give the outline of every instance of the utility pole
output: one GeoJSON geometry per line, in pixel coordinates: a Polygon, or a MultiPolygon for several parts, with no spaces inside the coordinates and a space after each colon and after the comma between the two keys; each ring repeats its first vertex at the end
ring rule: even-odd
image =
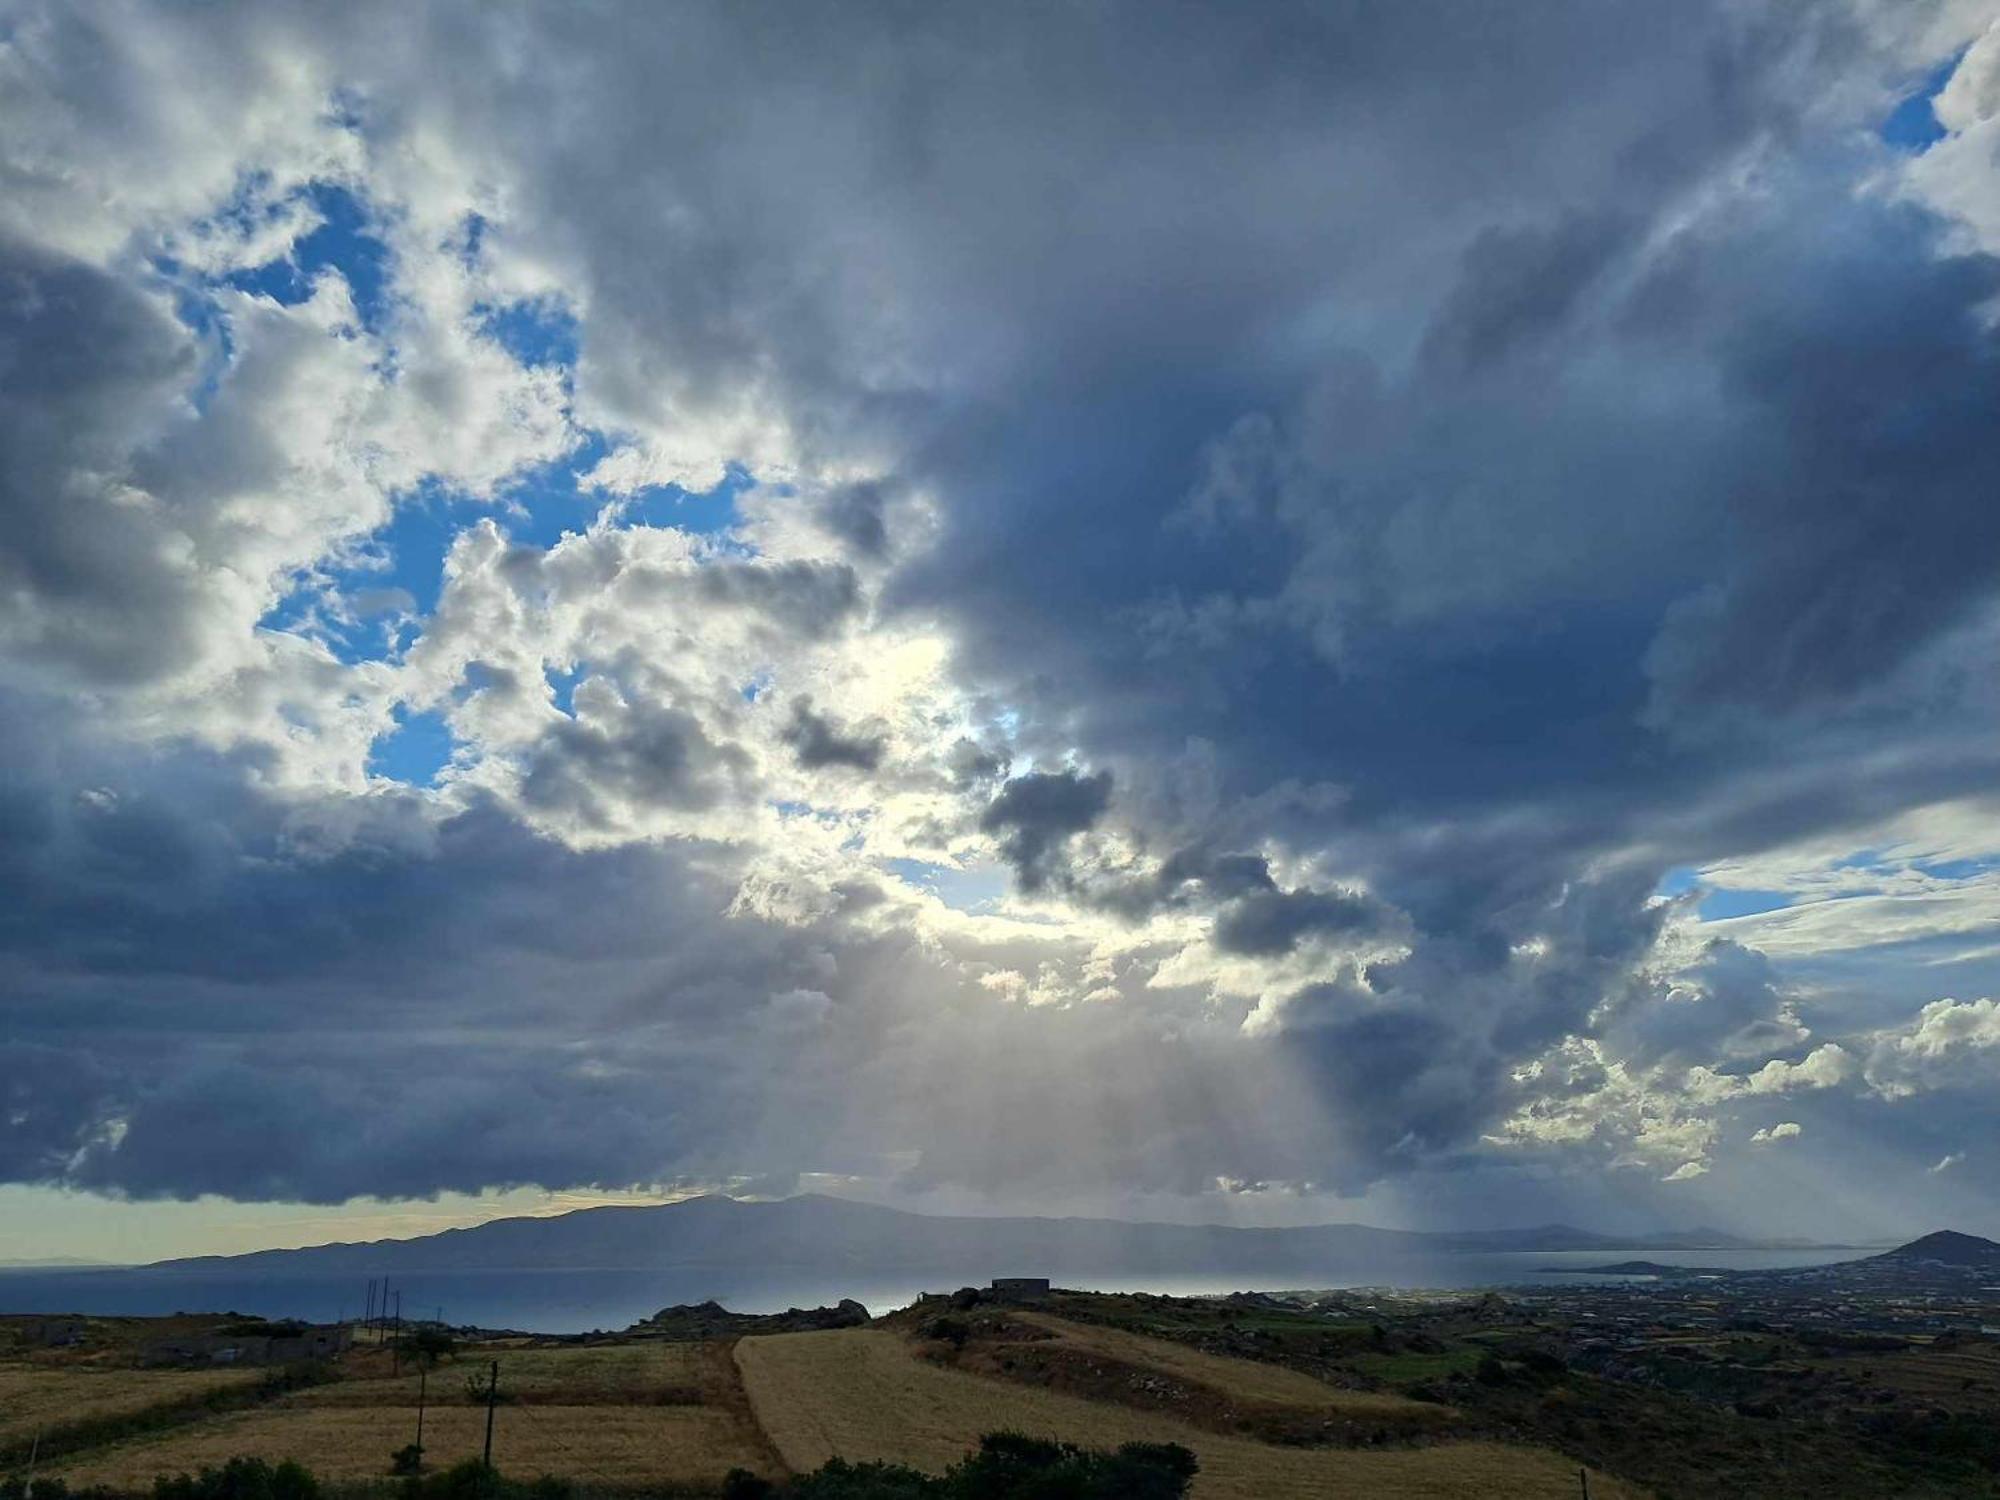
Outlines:
{"type": "Polygon", "coordinates": [[[371,1277],[368,1282],[362,1321],[362,1330],[364,1334],[372,1321],[373,1316],[375,1292],[375,1279],[371,1277]]]}
{"type": "Polygon", "coordinates": [[[420,1366],[420,1382],[415,1444],[417,1452],[417,1466],[421,1470],[423,1449],[423,1436],[427,1382],[427,1366],[420,1366]]]}
{"type": "Polygon", "coordinates": [[[401,1294],[400,1289],[395,1292],[395,1309],[392,1348],[392,1375],[400,1374],[400,1356],[402,1332],[402,1323],[400,1311],[400,1302],[401,1294]]]}
{"type": "Polygon", "coordinates": [[[484,1450],[482,1462],[487,1478],[490,1484],[492,1469],[491,1459],[495,1405],[497,1400],[498,1359],[491,1362],[487,1406],[484,1450]]]}

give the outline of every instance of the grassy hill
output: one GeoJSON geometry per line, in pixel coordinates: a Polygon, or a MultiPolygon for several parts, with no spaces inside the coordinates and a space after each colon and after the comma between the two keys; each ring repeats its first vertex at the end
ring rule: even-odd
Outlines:
{"type": "MultiPolygon", "coordinates": [[[[1248,1360],[1095,1320],[985,1306],[976,1336],[953,1341],[931,1304],[865,1328],[716,1339],[643,1336],[594,1341],[507,1339],[468,1349],[421,1376],[377,1346],[350,1350],[316,1381],[210,1409],[186,1403],[188,1390],[255,1381],[255,1373],[137,1369],[131,1323],[99,1328],[78,1350],[19,1349],[0,1357],[0,1387],[53,1441],[37,1472],[134,1496],[149,1493],[155,1476],[219,1465],[235,1455],[299,1462],[352,1495],[391,1494],[390,1456],[414,1438],[421,1392],[426,1464],[437,1469],[479,1455],[484,1439],[483,1381],[497,1359],[502,1398],[495,1415],[494,1462],[511,1475],[562,1475],[590,1494],[714,1496],[731,1468],[778,1478],[835,1457],[890,1460],[937,1472],[964,1456],[982,1434],[1002,1428],[1104,1448],[1131,1441],[1180,1442],[1201,1458],[1193,1496],[1222,1500],[1295,1500],[1340,1493],[1383,1497],[1566,1496],[1575,1492],[1577,1465],[1552,1451],[1467,1428],[1452,1407],[1326,1380],[1270,1361],[1248,1360]],[[130,1426],[94,1429],[82,1444],[64,1442],[64,1412],[118,1408],[135,1417],[130,1426]]],[[[1627,1498],[1642,1492],[1600,1474],[1592,1494],[1627,1498]]]]}

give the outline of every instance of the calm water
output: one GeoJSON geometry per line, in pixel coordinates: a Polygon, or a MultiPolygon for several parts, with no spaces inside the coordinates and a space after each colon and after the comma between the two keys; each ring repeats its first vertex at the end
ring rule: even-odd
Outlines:
{"type": "MultiPolygon", "coordinates": [[[[870,1281],[680,1269],[636,1270],[413,1272],[396,1277],[405,1318],[442,1316],[451,1323],[552,1333],[624,1328],[664,1306],[713,1299],[736,1311],[761,1312],[825,1305],[850,1296],[878,1313],[912,1302],[919,1293],[985,1281],[985,1273],[955,1267],[870,1281]]],[[[1832,1249],[1781,1251],[1535,1252],[1445,1255],[1380,1267],[1346,1266],[1317,1278],[1295,1272],[1121,1279],[1115,1276],[1066,1275],[1062,1284],[1103,1291],[1148,1291],[1175,1295],[1350,1286],[1422,1288],[1540,1287],[1624,1279],[1584,1275],[1588,1267],[1633,1259],[1744,1270],[1819,1264],[1858,1257],[1867,1251],[1832,1249]]],[[[146,1271],[16,1271],[0,1271],[0,1312],[131,1314],[225,1311],[325,1321],[361,1315],[366,1275],[174,1274],[146,1271]]]]}

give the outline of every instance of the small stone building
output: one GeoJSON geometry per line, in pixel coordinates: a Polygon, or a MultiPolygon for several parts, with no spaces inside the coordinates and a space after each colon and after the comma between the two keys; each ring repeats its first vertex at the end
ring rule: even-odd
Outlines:
{"type": "Polygon", "coordinates": [[[73,1347],[84,1342],[86,1335],[86,1321],[77,1317],[54,1317],[27,1321],[23,1326],[23,1334],[28,1342],[43,1347],[73,1347]]]}
{"type": "Polygon", "coordinates": [[[1018,1302],[1042,1300],[1050,1294],[1051,1284],[1049,1278],[1025,1277],[993,1278],[990,1288],[992,1294],[997,1300],[1018,1302]]]}

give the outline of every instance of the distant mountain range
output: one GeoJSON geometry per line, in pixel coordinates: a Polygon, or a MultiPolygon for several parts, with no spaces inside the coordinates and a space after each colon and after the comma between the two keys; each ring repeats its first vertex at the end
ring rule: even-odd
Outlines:
{"type": "Polygon", "coordinates": [[[1386,1271],[1402,1265],[1468,1253],[1775,1248],[1710,1229],[1644,1236],[1605,1235],[1560,1224],[1519,1230],[1435,1233],[1385,1230],[1351,1223],[1289,1228],[1244,1228],[1072,1218],[930,1216],[816,1194],[776,1201],[744,1202],[714,1195],[654,1206],[593,1208],[551,1217],[509,1218],[417,1238],[163,1261],[147,1269],[157,1272],[397,1273],[484,1269],[715,1269],[808,1272],[822,1276],[948,1273],[966,1281],[1007,1274],[1138,1279],[1150,1276],[1241,1274],[1272,1285],[1307,1285],[1356,1270],[1386,1271]]]}
{"type": "Polygon", "coordinates": [[[42,1270],[67,1269],[109,1269],[121,1264],[85,1257],[57,1256],[55,1257],[15,1259],[0,1259],[0,1269],[15,1270],[37,1269],[42,1270]]]}

